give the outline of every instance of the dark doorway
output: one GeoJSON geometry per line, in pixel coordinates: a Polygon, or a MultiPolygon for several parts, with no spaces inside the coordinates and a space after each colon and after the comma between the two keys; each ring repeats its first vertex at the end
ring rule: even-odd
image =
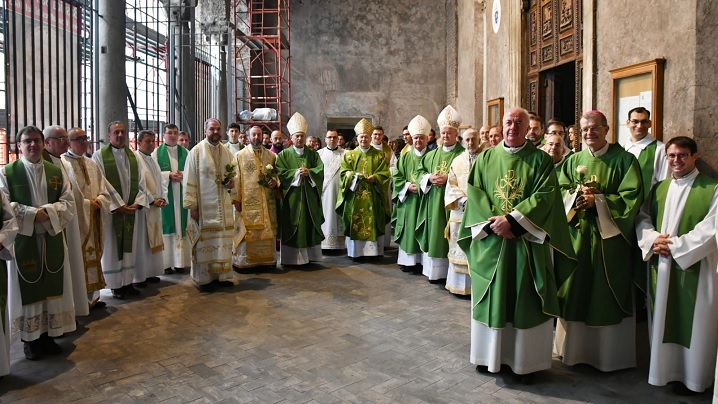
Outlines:
{"type": "Polygon", "coordinates": [[[568,126],[574,123],[576,107],[576,87],[575,62],[568,62],[550,69],[545,70],[540,72],[540,78],[539,82],[545,87],[540,93],[540,99],[539,103],[540,109],[539,114],[547,121],[551,119],[556,119],[561,121],[568,126]]]}

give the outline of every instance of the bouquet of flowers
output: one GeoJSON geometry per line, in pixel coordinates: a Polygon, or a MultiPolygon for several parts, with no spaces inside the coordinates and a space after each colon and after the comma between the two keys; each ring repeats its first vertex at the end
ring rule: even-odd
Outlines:
{"type": "Polygon", "coordinates": [[[258,183],[261,185],[269,188],[269,182],[272,180],[276,180],[277,172],[275,167],[270,164],[268,164],[261,169],[260,168],[259,179],[258,183]]]}
{"type": "MultiPolygon", "coordinates": [[[[235,175],[235,171],[236,165],[231,164],[227,164],[225,167],[225,171],[224,176],[222,180],[222,183],[226,188],[230,182],[233,181],[235,175]]],[[[230,193],[232,189],[228,189],[227,192],[230,193]]]]}

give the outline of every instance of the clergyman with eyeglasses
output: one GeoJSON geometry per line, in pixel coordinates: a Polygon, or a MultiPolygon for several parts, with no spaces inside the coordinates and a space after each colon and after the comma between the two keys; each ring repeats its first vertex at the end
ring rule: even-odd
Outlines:
{"type": "Polygon", "coordinates": [[[631,153],[637,158],[641,170],[644,187],[644,199],[649,194],[652,185],[666,178],[669,170],[666,157],[666,149],[664,143],[654,138],[648,131],[651,127],[650,112],[643,107],[636,107],[629,111],[626,124],[630,132],[630,137],[624,146],[625,150],[631,153]]]}
{"type": "Polygon", "coordinates": [[[560,291],[561,315],[557,327],[555,344],[557,353],[566,365],[587,364],[606,372],[636,367],[634,301],[633,296],[634,262],[631,258],[636,248],[635,220],[643,200],[643,189],[640,169],[636,158],[617,144],[609,144],[606,139],[609,129],[605,115],[599,111],[593,110],[583,114],[580,120],[581,133],[587,148],[568,157],[559,176],[559,184],[564,191],[564,202],[570,235],[579,263],[577,268],[560,291]]]}
{"type": "Polygon", "coordinates": [[[649,310],[650,348],[649,384],[660,386],[673,382],[673,393],[688,395],[706,390],[713,384],[718,342],[718,327],[715,320],[718,304],[715,294],[718,289],[718,251],[715,240],[716,227],[715,218],[718,207],[718,182],[697,170],[696,165],[699,156],[696,141],[684,136],[676,136],[666,143],[667,160],[673,175],[653,187],[639,214],[636,230],[643,259],[648,261],[649,274],[647,278],[651,305],[649,310]]]}

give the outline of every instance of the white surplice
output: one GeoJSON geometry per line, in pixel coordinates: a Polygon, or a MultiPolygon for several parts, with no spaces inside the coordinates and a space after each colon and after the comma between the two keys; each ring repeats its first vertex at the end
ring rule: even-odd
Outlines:
{"type": "MultiPolygon", "coordinates": [[[[134,276],[136,259],[136,246],[138,237],[137,233],[141,225],[139,221],[139,215],[135,212],[133,235],[133,247],[132,252],[124,252],[122,257],[118,257],[118,249],[113,221],[114,211],[127,204],[129,196],[131,175],[129,161],[125,149],[118,149],[110,146],[119,174],[121,189],[117,190],[106,180],[106,186],[111,197],[110,211],[103,216],[103,230],[104,236],[103,255],[101,259],[103,273],[108,289],[118,289],[124,286],[132,284],[134,276]]],[[[143,171],[138,160],[138,191],[133,203],[142,206],[144,210],[149,207],[150,200],[147,195],[143,171]]],[[[104,176],[106,176],[101,150],[96,150],[92,158],[100,168],[104,176]]]]}
{"type": "MultiPolygon", "coordinates": [[[[47,333],[51,338],[76,330],[72,282],[67,244],[63,242],[64,246],[63,279],[63,294],[59,297],[23,305],[19,284],[18,266],[15,260],[8,261],[8,307],[10,323],[11,343],[20,338],[25,341],[33,341],[39,338],[42,333],[47,333]]],[[[27,175],[31,193],[32,206],[10,201],[16,217],[20,235],[31,236],[47,233],[53,236],[61,233],[72,219],[74,204],[68,179],[63,179],[62,192],[58,202],[48,204],[47,191],[47,184],[43,162],[33,164],[22,156],[22,161],[27,175]],[[35,224],[35,217],[39,208],[44,208],[49,217],[48,221],[35,224]]],[[[10,194],[5,168],[0,171],[0,189],[9,200],[10,194]]],[[[45,251],[45,237],[37,237],[38,251],[45,251]]],[[[52,263],[54,267],[58,263],[52,263]]]]}
{"type": "Polygon", "coordinates": [[[656,229],[650,217],[650,199],[645,202],[637,219],[638,244],[644,260],[649,260],[653,255],[652,244],[660,234],[669,234],[671,256],[658,258],[655,305],[652,316],[649,309],[649,337],[651,344],[651,352],[649,374],[649,384],[663,386],[672,381],[679,381],[693,391],[701,392],[713,385],[718,345],[718,323],[715,318],[718,311],[718,249],[715,242],[716,224],[716,211],[718,207],[718,189],[714,189],[712,200],[704,202],[710,204],[710,210],[704,219],[697,224],[693,230],[679,237],[676,236],[685,204],[693,183],[698,173],[697,169],[680,179],[672,179],[666,199],[666,204],[660,229],[656,229]],[[700,261],[700,269],[690,346],[687,348],[679,344],[663,342],[665,328],[673,326],[665,322],[672,259],[682,268],[688,268],[700,261]]]}
{"type": "Polygon", "coordinates": [[[345,249],[345,239],[344,230],[342,225],[341,216],[336,213],[336,204],[339,191],[340,177],[340,167],[345,150],[339,147],[332,150],[325,147],[318,151],[324,165],[324,179],[322,193],[322,207],[325,221],[321,226],[325,238],[321,243],[321,249],[345,249]]]}
{"type": "MultiPolygon", "coordinates": [[[[13,209],[4,192],[0,192],[0,196],[3,210],[2,225],[0,229],[0,244],[2,247],[0,250],[0,259],[7,261],[13,260],[13,242],[18,230],[18,225],[14,215],[13,209]]],[[[10,366],[10,324],[8,316],[8,308],[6,303],[4,308],[0,306],[0,377],[9,374],[10,366]]],[[[7,296],[8,290],[0,291],[0,296],[7,296]]],[[[0,275],[6,277],[6,273],[0,275]]]]}
{"type": "Polygon", "coordinates": [[[471,285],[466,254],[457,244],[460,227],[464,212],[464,208],[466,201],[468,177],[475,157],[466,150],[452,161],[449,172],[445,192],[444,200],[446,208],[450,213],[448,224],[449,230],[449,251],[448,256],[449,264],[445,288],[454,294],[465,295],[471,294],[471,285]]]}
{"type": "MultiPolygon", "coordinates": [[[[233,196],[221,182],[225,176],[227,165],[235,164],[233,157],[223,144],[213,145],[205,139],[190,150],[186,160],[183,181],[183,204],[186,209],[198,209],[200,214],[199,222],[195,222],[192,218],[188,218],[188,226],[187,235],[192,244],[191,278],[199,285],[207,284],[215,280],[237,282],[231,267],[234,225],[232,200],[233,196]]],[[[236,166],[232,170],[231,177],[236,176],[236,166]]]]}
{"type": "MultiPolygon", "coordinates": [[[[182,207],[180,202],[181,192],[181,182],[172,182],[170,179],[170,172],[184,171],[184,167],[179,167],[178,152],[180,145],[172,146],[166,145],[166,149],[168,154],[170,165],[170,170],[161,172],[163,181],[167,183],[167,194],[172,193],[173,197],[173,204],[175,227],[175,233],[171,234],[163,234],[163,238],[165,247],[162,253],[163,257],[163,268],[189,268],[191,261],[191,247],[186,237],[182,236],[183,230],[181,216],[189,214],[182,207]]],[[[157,148],[152,154],[156,161],[157,148]]]]}
{"type": "Polygon", "coordinates": [[[665,179],[669,176],[669,167],[664,143],[655,139],[652,135],[649,134],[639,141],[634,143],[628,140],[624,146],[624,149],[638,158],[643,151],[654,141],[656,141],[656,147],[653,164],[652,165],[652,180],[650,186],[648,184],[644,184],[644,188],[650,189],[656,183],[665,179]]]}
{"type": "Polygon", "coordinates": [[[162,232],[162,223],[161,208],[151,203],[158,198],[167,199],[167,184],[163,180],[160,168],[156,160],[150,155],[146,155],[140,151],[135,152],[140,170],[144,170],[143,174],[149,201],[149,207],[141,209],[137,213],[140,227],[137,231],[138,240],[135,244],[136,248],[135,255],[137,260],[133,282],[137,283],[145,281],[148,277],[155,277],[164,273],[164,265],[162,252],[164,248],[164,244],[162,232]]]}
{"type": "Polygon", "coordinates": [[[70,176],[68,172],[71,168],[68,163],[64,162],[61,157],[57,157],[48,153],[48,155],[51,159],[53,164],[61,169],[64,177],[68,180],[73,198],[73,217],[64,230],[69,254],[70,267],[69,268],[71,274],[73,289],[73,296],[76,316],[85,316],[89,315],[89,304],[86,300],[87,290],[82,252],[81,238],[77,216],[77,200],[82,199],[82,195],[74,184],[69,180],[70,176]]]}
{"type": "Polygon", "coordinates": [[[69,151],[61,157],[67,165],[68,178],[73,187],[80,195],[75,194],[75,205],[80,234],[85,281],[88,303],[93,306],[100,298],[100,290],[106,286],[101,266],[101,260],[103,246],[101,242],[103,236],[102,217],[109,214],[111,201],[109,192],[106,186],[106,181],[100,169],[94,161],[88,157],[76,155],[69,151]],[[94,211],[91,203],[94,199],[101,204],[99,212],[94,211]]]}

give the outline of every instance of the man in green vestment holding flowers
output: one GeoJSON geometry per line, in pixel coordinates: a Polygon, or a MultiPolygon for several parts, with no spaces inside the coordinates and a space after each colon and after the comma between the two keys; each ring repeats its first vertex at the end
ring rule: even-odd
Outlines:
{"type": "Polygon", "coordinates": [[[276,166],[283,196],[279,222],[281,242],[280,261],[282,265],[304,265],[312,261],[318,261],[322,260],[321,243],[324,237],[321,227],[324,220],[321,202],[321,194],[324,178],[324,168],[323,163],[318,153],[310,147],[305,147],[307,124],[306,119],[297,111],[286,124],[292,138],[293,146],[283,150],[277,155],[276,166]]]}
{"type": "Polygon", "coordinates": [[[553,318],[559,315],[557,292],[567,274],[555,274],[553,260],[576,262],[568,234],[566,221],[561,208],[561,196],[551,158],[525,139],[529,124],[529,112],[519,108],[511,108],[503,117],[504,141],[478,155],[468,177],[466,206],[459,234],[459,244],[467,255],[471,278],[472,300],[471,345],[470,359],[480,373],[499,372],[502,364],[506,364],[527,383],[532,379],[531,373],[551,368],[552,361],[553,318]]]}
{"type": "Polygon", "coordinates": [[[609,144],[606,139],[609,128],[604,114],[595,110],[584,113],[580,120],[581,132],[587,148],[569,157],[562,167],[559,182],[565,193],[564,201],[572,243],[579,262],[578,268],[569,278],[560,292],[561,304],[561,316],[556,333],[556,351],[566,365],[586,363],[606,372],[635,366],[635,327],[633,289],[634,256],[636,249],[635,221],[643,199],[643,190],[640,167],[635,157],[617,144],[609,144]]]}

